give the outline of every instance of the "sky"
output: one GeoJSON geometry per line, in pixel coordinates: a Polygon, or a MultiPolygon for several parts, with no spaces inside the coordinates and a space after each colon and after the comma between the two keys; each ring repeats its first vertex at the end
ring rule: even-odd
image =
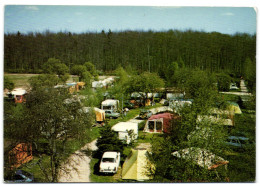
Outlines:
{"type": "Polygon", "coordinates": [[[74,33],[91,32],[100,32],[103,30],[107,31],[110,29],[112,32],[128,30],[141,30],[145,31],[149,30],[158,31],[166,31],[170,29],[177,29],[183,31],[189,29],[208,32],[218,32],[226,34],[245,33],[252,34],[256,34],[256,12],[254,8],[250,7],[208,7],[170,6],[117,6],[113,5],[107,6],[97,5],[99,6],[71,5],[4,5],[4,33],[15,33],[18,31],[22,33],[35,32],[43,32],[47,30],[54,32],[70,32],[74,33]]]}

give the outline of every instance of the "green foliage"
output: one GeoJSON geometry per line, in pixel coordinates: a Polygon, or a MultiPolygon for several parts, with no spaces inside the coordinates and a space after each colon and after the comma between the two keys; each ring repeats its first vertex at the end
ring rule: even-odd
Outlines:
{"type": "Polygon", "coordinates": [[[248,87],[251,92],[255,93],[256,91],[256,61],[252,61],[251,59],[247,57],[244,64],[244,77],[248,83],[247,84],[248,87]]]}
{"type": "Polygon", "coordinates": [[[6,122],[6,134],[11,141],[28,142],[35,144],[35,150],[40,158],[37,163],[41,168],[45,176],[45,180],[48,182],[57,182],[58,171],[62,161],[64,161],[72,152],[68,144],[73,140],[75,140],[82,145],[84,144],[85,140],[88,136],[86,132],[93,122],[93,118],[92,116],[81,111],[81,104],[78,102],[73,102],[67,105],[64,101],[65,99],[69,99],[72,97],[65,89],[43,88],[44,87],[31,91],[26,98],[26,104],[21,104],[22,108],[15,107],[12,118],[7,112],[7,118],[9,118],[6,122]],[[46,144],[45,150],[49,152],[50,158],[49,164],[42,164],[42,155],[38,148],[43,139],[45,140],[46,144]]]}
{"type": "Polygon", "coordinates": [[[80,78],[80,82],[83,74],[83,73],[87,71],[86,67],[83,65],[74,65],[71,69],[71,74],[76,75],[78,75],[80,78]]]}
{"type": "Polygon", "coordinates": [[[215,32],[211,33],[188,30],[184,31],[176,30],[170,30],[161,32],[145,31],[100,32],[93,33],[89,32],[76,34],[69,34],[65,32],[53,33],[49,31],[24,34],[18,36],[16,33],[8,33],[4,35],[4,67],[5,71],[20,73],[31,72],[35,73],[41,71],[43,62],[51,56],[58,58],[68,66],[72,66],[78,64],[83,64],[87,61],[91,61],[99,71],[110,72],[114,70],[120,65],[130,72],[128,66],[140,73],[150,70],[153,72],[165,71],[171,62],[178,61],[179,68],[183,68],[181,60],[185,67],[192,69],[199,68],[206,71],[215,72],[229,71],[239,76],[243,73],[245,60],[248,56],[252,61],[256,55],[256,35],[242,34],[227,35],[215,32]],[[149,55],[148,49],[149,44],[149,55]]]}
{"type": "Polygon", "coordinates": [[[142,92],[147,93],[160,91],[160,88],[163,88],[165,84],[164,82],[157,74],[153,73],[146,72],[144,73],[140,74],[142,75],[132,76],[129,80],[129,82],[127,82],[128,86],[127,88],[127,92],[131,93],[132,92],[142,92]]]}
{"type": "Polygon", "coordinates": [[[14,82],[10,80],[7,76],[4,76],[4,89],[8,89],[9,91],[13,90],[14,86],[14,82]]]}
{"type": "Polygon", "coordinates": [[[61,79],[59,80],[64,83],[65,82],[68,80],[69,76],[68,77],[69,68],[63,63],[58,59],[54,58],[49,58],[47,62],[43,64],[43,72],[46,74],[54,74],[59,75],[57,76],[61,79]]]}
{"type": "Polygon", "coordinates": [[[230,89],[231,78],[228,74],[222,73],[221,73],[217,75],[218,85],[218,90],[221,91],[229,91],[230,89]]]}
{"type": "Polygon", "coordinates": [[[30,78],[29,81],[30,84],[33,90],[35,90],[41,88],[52,88],[59,83],[59,79],[56,75],[52,74],[40,74],[42,75],[35,76],[30,78]]]}
{"type": "Polygon", "coordinates": [[[85,66],[87,71],[94,76],[95,75],[97,74],[95,68],[95,67],[91,62],[87,62],[83,64],[85,65],[83,66],[85,66]]]}
{"type": "Polygon", "coordinates": [[[123,143],[119,140],[117,135],[116,132],[112,131],[110,125],[105,125],[100,131],[100,138],[98,138],[97,143],[98,150],[96,155],[98,156],[96,157],[101,157],[104,152],[109,151],[116,151],[121,153],[122,155],[123,151],[123,143]]]}
{"type": "Polygon", "coordinates": [[[172,85],[174,85],[174,76],[178,70],[179,68],[179,66],[177,62],[173,62],[165,69],[166,73],[166,79],[169,86],[172,85]]]}

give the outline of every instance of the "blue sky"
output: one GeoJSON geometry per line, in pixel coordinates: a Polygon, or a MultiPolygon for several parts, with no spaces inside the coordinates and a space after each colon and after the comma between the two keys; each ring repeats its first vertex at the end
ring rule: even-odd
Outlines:
{"type": "Polygon", "coordinates": [[[43,32],[48,29],[53,32],[68,31],[75,33],[90,32],[99,32],[102,30],[108,31],[110,28],[112,31],[133,30],[145,30],[163,31],[171,29],[187,30],[188,29],[209,32],[215,31],[227,34],[233,34],[239,32],[252,34],[256,33],[256,13],[254,8],[238,7],[198,7],[150,6],[66,6],[26,5],[6,5],[4,11],[4,33],[13,33],[19,31],[23,33],[32,32],[43,32]]]}

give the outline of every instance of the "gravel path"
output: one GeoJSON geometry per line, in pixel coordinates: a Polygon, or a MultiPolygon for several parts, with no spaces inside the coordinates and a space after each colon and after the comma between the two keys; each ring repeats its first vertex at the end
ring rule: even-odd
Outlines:
{"type": "Polygon", "coordinates": [[[79,150],[77,151],[69,157],[67,161],[60,167],[62,167],[59,173],[59,182],[90,182],[89,175],[90,177],[90,169],[89,165],[91,160],[91,157],[85,154],[91,154],[86,152],[90,151],[88,150],[93,151],[97,149],[96,145],[96,141],[98,140],[91,141],[93,142],[87,144],[79,150]]]}

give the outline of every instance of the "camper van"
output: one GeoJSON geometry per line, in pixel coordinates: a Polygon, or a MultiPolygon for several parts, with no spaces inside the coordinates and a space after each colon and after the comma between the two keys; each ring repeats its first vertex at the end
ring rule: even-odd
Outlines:
{"type": "Polygon", "coordinates": [[[105,111],[110,111],[117,112],[119,107],[119,100],[108,99],[104,101],[101,103],[101,109],[105,111]]]}

